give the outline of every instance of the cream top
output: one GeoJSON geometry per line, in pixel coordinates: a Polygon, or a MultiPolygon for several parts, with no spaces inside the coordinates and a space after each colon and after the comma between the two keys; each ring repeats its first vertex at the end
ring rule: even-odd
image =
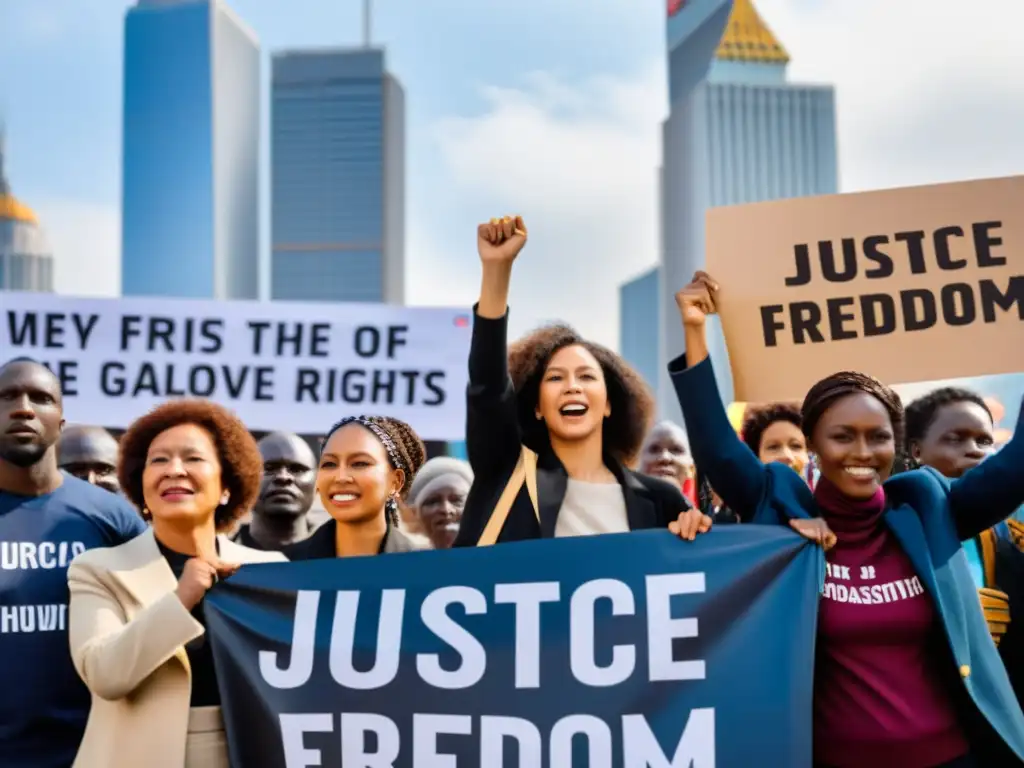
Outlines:
{"type": "Polygon", "coordinates": [[[580,481],[569,478],[565,494],[555,527],[555,537],[563,537],[626,532],[630,531],[626,510],[625,500],[621,486],[617,483],[596,483],[580,481]]]}

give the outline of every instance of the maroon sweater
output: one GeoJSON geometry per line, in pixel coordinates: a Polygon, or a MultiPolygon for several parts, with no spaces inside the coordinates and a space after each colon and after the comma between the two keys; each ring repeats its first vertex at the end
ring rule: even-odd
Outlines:
{"type": "Polygon", "coordinates": [[[929,768],[965,755],[969,749],[947,686],[948,664],[944,658],[942,644],[946,642],[933,604],[903,549],[884,523],[885,497],[882,489],[868,501],[851,501],[823,477],[815,490],[815,499],[839,543],[828,553],[825,590],[820,602],[814,700],[814,751],[816,761],[832,768],[929,768]]]}

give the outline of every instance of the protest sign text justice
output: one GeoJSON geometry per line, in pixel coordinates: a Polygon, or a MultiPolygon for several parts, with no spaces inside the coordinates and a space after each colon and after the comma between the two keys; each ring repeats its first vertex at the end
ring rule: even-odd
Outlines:
{"type": "Polygon", "coordinates": [[[860,370],[892,384],[1017,372],[1024,338],[1024,222],[1018,213],[1024,205],[1024,176],[885,190],[795,198],[711,209],[707,212],[707,270],[721,286],[716,302],[728,350],[733,400],[765,402],[802,397],[813,382],[838,370],[860,370]],[[927,355],[925,349],[943,349],[943,354],[927,355]]]}
{"type": "MultiPolygon", "coordinates": [[[[906,288],[895,293],[875,292],[830,297],[822,301],[799,300],[786,304],[768,304],[760,307],[764,344],[769,347],[778,345],[780,332],[790,333],[794,344],[817,343],[929,329],[941,322],[951,326],[969,325],[979,320],[990,324],[1015,307],[1019,318],[1024,320],[1024,274],[1008,278],[982,279],[971,283],[960,281],[947,283],[937,292],[927,288],[906,288]]],[[[813,254],[811,245],[803,243],[794,246],[794,273],[784,280],[785,287],[805,286],[818,278],[815,267],[820,268],[820,279],[836,284],[855,280],[863,269],[863,277],[874,281],[894,276],[898,260],[914,276],[936,269],[953,273],[973,265],[979,268],[1005,267],[1008,259],[995,251],[1003,243],[1000,233],[1002,221],[974,222],[970,227],[946,226],[928,232],[921,230],[872,235],[863,238],[843,237],[837,242],[831,240],[819,241],[813,254]],[[954,256],[954,241],[966,252],[954,256]]]]}
{"type": "MultiPolygon", "coordinates": [[[[420,680],[438,690],[472,689],[488,675],[488,656],[483,643],[451,615],[452,607],[465,616],[480,616],[492,611],[512,610],[514,617],[513,675],[515,689],[542,688],[544,672],[541,666],[542,605],[567,600],[569,619],[569,665],[573,678],[581,685],[600,688],[622,685],[640,673],[648,683],[706,679],[704,660],[674,658],[673,642],[698,636],[697,618],[671,616],[672,597],[705,592],[704,573],[677,573],[646,576],[642,606],[627,583],[610,578],[587,580],[565,596],[558,581],[495,584],[491,595],[469,586],[448,586],[432,590],[419,605],[419,621],[458,658],[457,662],[436,653],[415,653],[415,671],[420,680]],[[604,645],[595,634],[595,608],[604,601],[610,603],[612,616],[645,616],[647,644],[640,654],[634,643],[604,645]],[[643,670],[638,657],[647,656],[643,670]]],[[[504,739],[518,742],[519,765],[570,765],[574,738],[586,738],[592,767],[611,765],[612,733],[604,719],[585,714],[564,714],[545,735],[530,720],[515,717],[460,714],[414,714],[411,743],[402,743],[398,724],[380,713],[346,712],[281,713],[279,717],[287,768],[319,765],[319,751],[305,746],[304,734],[340,733],[343,766],[391,766],[400,754],[413,755],[413,765],[439,765],[445,754],[438,740],[453,737],[475,739],[481,756],[502,754],[504,739]]],[[[381,590],[376,646],[371,667],[357,670],[355,644],[360,591],[335,591],[328,670],[314,669],[315,633],[319,612],[332,596],[325,592],[302,591],[297,594],[292,642],[286,667],[275,651],[260,651],[258,663],[262,680],[278,690],[304,687],[313,676],[328,675],[346,691],[385,688],[396,681],[403,658],[401,641],[407,610],[405,589],[381,590]]],[[[622,745],[622,765],[634,768],[645,766],[688,766],[714,768],[714,707],[699,707],[680,720],[676,745],[666,755],[643,714],[622,714],[615,742],[622,745]]]]}
{"type": "Polygon", "coordinates": [[[345,558],[244,567],[207,595],[207,628],[218,669],[223,715],[233,764],[264,768],[340,765],[351,768],[713,768],[716,764],[785,768],[810,764],[814,630],[822,553],[791,532],[768,526],[745,526],[743,530],[713,532],[685,545],[666,530],[552,539],[379,558],[345,558]],[[734,739],[718,722],[744,722],[744,739],[734,739]]]}

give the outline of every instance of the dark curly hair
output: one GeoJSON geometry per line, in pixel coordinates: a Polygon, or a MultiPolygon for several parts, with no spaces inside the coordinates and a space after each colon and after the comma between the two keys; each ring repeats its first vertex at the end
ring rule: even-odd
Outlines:
{"type": "Polygon", "coordinates": [[[967,389],[952,387],[943,387],[935,390],[913,401],[907,405],[905,413],[906,426],[905,428],[907,445],[923,440],[928,431],[936,419],[939,411],[946,406],[965,402],[974,404],[982,408],[994,422],[993,416],[990,409],[981,396],[967,389]]]}
{"type": "MultiPolygon", "coordinates": [[[[341,428],[350,424],[359,424],[379,438],[372,427],[367,429],[366,422],[383,431],[393,444],[397,455],[393,456],[388,446],[384,444],[392,469],[402,468],[404,475],[403,485],[399,491],[400,498],[404,500],[415,476],[427,459],[426,449],[422,440],[408,423],[394,418],[377,416],[358,416],[343,419],[335,423],[324,436],[321,442],[321,450],[333,434],[341,428]]],[[[389,523],[396,528],[400,523],[398,509],[389,510],[389,523]]]]}
{"type": "Polygon", "coordinates": [[[805,397],[801,407],[802,427],[805,436],[810,440],[814,429],[825,411],[840,398],[856,393],[865,393],[874,397],[882,403],[888,413],[893,430],[897,456],[893,471],[899,471],[906,468],[904,448],[904,434],[905,414],[901,398],[894,390],[873,377],[862,373],[845,371],[833,374],[821,380],[811,387],[805,397]]]}
{"type": "Polygon", "coordinates": [[[256,443],[242,421],[229,410],[207,400],[173,400],[157,407],[131,424],[120,439],[121,457],[118,469],[119,482],[125,494],[147,519],[142,484],[142,478],[150,445],[156,437],[168,429],[189,423],[202,428],[212,436],[221,466],[221,483],[230,493],[229,501],[215,511],[214,523],[218,531],[228,530],[237,519],[251,509],[258,496],[262,475],[262,458],[256,443]]]}
{"type": "Polygon", "coordinates": [[[744,418],[741,430],[741,437],[755,455],[759,455],[762,435],[772,424],[782,421],[789,422],[800,428],[802,427],[801,411],[798,405],[794,403],[779,402],[749,409],[744,418]]]}
{"type": "Polygon", "coordinates": [[[638,453],[653,419],[654,401],[650,389],[641,376],[620,357],[605,347],[585,340],[570,327],[557,324],[538,329],[512,344],[509,351],[509,371],[517,397],[518,418],[525,444],[534,451],[542,452],[549,449],[550,441],[546,425],[535,417],[543,375],[553,355],[565,347],[580,346],[592,354],[599,364],[604,376],[611,413],[603,425],[603,448],[625,466],[631,464],[638,453]]]}

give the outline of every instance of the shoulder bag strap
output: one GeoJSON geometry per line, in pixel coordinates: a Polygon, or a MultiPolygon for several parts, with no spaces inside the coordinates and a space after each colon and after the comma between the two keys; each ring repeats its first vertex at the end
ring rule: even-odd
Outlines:
{"type": "Polygon", "coordinates": [[[523,448],[515,467],[478,541],[476,546],[489,546],[494,544],[509,515],[512,506],[526,479],[525,448],[523,448]]]}
{"type": "Polygon", "coordinates": [[[540,523],[539,507],[537,485],[537,454],[524,446],[523,449],[523,458],[525,470],[525,482],[527,489],[538,524],[540,523]]]}
{"type": "Polygon", "coordinates": [[[537,454],[523,445],[515,468],[500,497],[476,546],[489,546],[495,543],[506,521],[515,500],[525,483],[538,524],[540,520],[537,486],[537,454]]]}

